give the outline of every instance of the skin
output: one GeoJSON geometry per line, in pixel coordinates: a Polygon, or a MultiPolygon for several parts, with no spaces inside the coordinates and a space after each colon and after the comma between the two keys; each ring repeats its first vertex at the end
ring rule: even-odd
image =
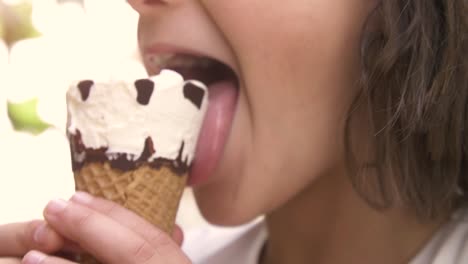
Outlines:
{"type": "Polygon", "coordinates": [[[44,220],[36,220],[23,223],[17,223],[5,225],[0,225],[0,245],[0,256],[9,258],[0,258],[0,264],[15,264],[19,263],[34,264],[38,263],[51,264],[63,264],[76,263],[56,256],[58,252],[70,254],[84,252],[90,252],[104,263],[162,263],[191,263],[180,250],[183,237],[180,228],[176,228],[172,237],[169,236],[132,212],[112,202],[102,199],[93,197],[88,194],[78,192],[69,200],[54,200],[48,203],[44,211],[44,220]],[[121,243],[115,243],[115,241],[126,241],[121,243]]]}
{"type": "MultiPolygon", "coordinates": [[[[360,199],[350,184],[346,170],[343,138],[345,121],[349,106],[357,90],[355,85],[360,72],[359,50],[363,24],[374,4],[373,0],[296,0],[292,3],[278,0],[182,0],[154,1],[128,0],[140,14],[139,41],[142,47],[158,43],[194,50],[214,57],[231,66],[240,78],[238,105],[222,157],[212,175],[195,189],[197,202],[205,218],[212,223],[223,225],[239,225],[265,213],[269,234],[268,244],[262,263],[407,263],[421,248],[442,221],[420,223],[411,212],[398,205],[386,212],[378,212],[360,199]]],[[[159,236],[161,231],[143,224],[142,220],[116,205],[94,198],[88,198],[85,203],[75,197],[61,211],[50,214],[51,204],[44,211],[49,230],[41,245],[33,241],[34,224],[0,227],[0,239],[5,233],[7,241],[19,241],[19,245],[12,244],[11,248],[0,250],[0,256],[20,256],[33,249],[48,253],[78,244],[86,250],[94,253],[106,263],[123,263],[112,257],[112,252],[121,252],[120,259],[133,259],[135,252],[146,253],[139,259],[152,258],[147,263],[185,263],[189,262],[177,246],[163,235],[161,240],[144,237],[148,233],[159,236]],[[133,239],[125,239],[125,243],[113,244],[119,234],[124,234],[133,239]],[[110,216],[102,212],[110,208],[121,212],[110,216]],[[145,244],[144,251],[130,250],[145,244]],[[77,221],[87,223],[75,229],[77,221]],[[142,224],[143,229],[135,230],[136,223],[142,224]],[[167,252],[156,258],[154,252],[167,252]],[[98,246],[94,241],[102,241],[105,246],[98,246]],[[93,217],[85,217],[92,212],[93,217]]],[[[353,139],[357,146],[366,145],[365,119],[358,117],[352,128],[353,139]]],[[[58,258],[48,257],[40,263],[71,263],[58,258]]],[[[27,263],[30,253],[23,261],[27,263]]]]}

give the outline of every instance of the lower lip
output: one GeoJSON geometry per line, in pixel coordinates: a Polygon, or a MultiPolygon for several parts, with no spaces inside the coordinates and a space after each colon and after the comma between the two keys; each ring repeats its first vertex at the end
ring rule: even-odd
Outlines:
{"type": "Polygon", "coordinates": [[[188,181],[188,186],[195,186],[203,184],[208,180],[215,170],[223,154],[226,142],[229,135],[236,108],[238,95],[238,90],[232,82],[224,81],[209,86],[209,106],[205,117],[197,144],[194,162],[193,162],[188,181]]]}

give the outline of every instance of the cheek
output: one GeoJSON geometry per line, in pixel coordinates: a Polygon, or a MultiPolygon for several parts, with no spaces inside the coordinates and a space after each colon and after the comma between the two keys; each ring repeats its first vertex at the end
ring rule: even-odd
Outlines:
{"type": "Polygon", "coordinates": [[[362,26],[367,14],[367,0],[323,0],[319,1],[301,0],[293,0],[294,4],[284,5],[284,1],[273,0],[267,1],[254,1],[248,0],[226,1],[205,0],[212,9],[214,19],[224,33],[236,55],[246,89],[245,90],[254,124],[272,121],[262,113],[272,113],[271,119],[279,120],[278,107],[286,115],[293,113],[316,100],[322,104],[326,102],[335,103],[341,98],[352,97],[351,87],[359,70],[359,45],[362,26]]]}
{"type": "MultiPolygon", "coordinates": [[[[277,5],[256,2],[258,6],[243,12],[243,19],[235,25],[231,25],[232,44],[237,53],[243,74],[253,127],[254,161],[260,164],[270,172],[286,170],[304,175],[313,166],[325,167],[342,159],[342,149],[343,126],[349,106],[357,90],[355,85],[359,71],[359,52],[361,31],[365,17],[364,13],[347,11],[359,9],[352,5],[362,1],[353,0],[347,1],[328,0],[326,1],[296,1],[298,6],[279,8],[280,1],[268,1],[277,5]]],[[[259,166],[251,162],[248,167],[256,168],[259,166]]]]}
{"type": "Polygon", "coordinates": [[[199,203],[206,217],[216,223],[237,224],[279,207],[320,177],[341,169],[344,163],[343,131],[348,108],[356,92],[354,85],[359,71],[359,46],[362,26],[367,13],[361,0],[294,1],[294,5],[283,6],[284,1],[253,1],[249,0],[227,1],[207,0],[212,6],[223,11],[223,16],[217,17],[217,22],[235,51],[240,66],[245,87],[243,92],[249,103],[251,146],[247,149],[237,149],[247,158],[239,174],[233,174],[214,184],[205,187],[197,192],[199,203]]]}

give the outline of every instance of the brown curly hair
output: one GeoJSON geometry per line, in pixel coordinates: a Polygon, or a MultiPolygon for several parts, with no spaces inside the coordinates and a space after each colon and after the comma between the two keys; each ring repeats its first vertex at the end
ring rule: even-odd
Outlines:
{"type": "Polygon", "coordinates": [[[351,167],[355,172],[351,179],[358,192],[370,203],[378,208],[389,208],[398,201],[413,210],[423,219],[431,219],[449,213],[468,200],[468,19],[468,0],[381,0],[367,22],[362,41],[362,74],[360,82],[361,89],[351,108],[366,106],[369,124],[373,136],[372,167],[377,173],[372,174],[362,173],[368,165],[359,165],[351,150],[350,128],[351,114],[347,123],[346,144],[351,167]]]}

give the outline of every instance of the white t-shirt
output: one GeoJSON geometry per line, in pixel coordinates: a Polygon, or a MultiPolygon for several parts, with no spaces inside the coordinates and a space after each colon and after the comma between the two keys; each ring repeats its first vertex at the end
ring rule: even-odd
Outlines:
{"type": "MultiPolygon", "coordinates": [[[[183,249],[194,264],[258,264],[259,255],[267,238],[267,233],[264,221],[258,220],[254,222],[240,227],[230,228],[208,227],[186,233],[183,249]]],[[[454,213],[450,220],[440,229],[423,249],[409,264],[468,264],[468,209],[463,209],[454,213]]]]}

